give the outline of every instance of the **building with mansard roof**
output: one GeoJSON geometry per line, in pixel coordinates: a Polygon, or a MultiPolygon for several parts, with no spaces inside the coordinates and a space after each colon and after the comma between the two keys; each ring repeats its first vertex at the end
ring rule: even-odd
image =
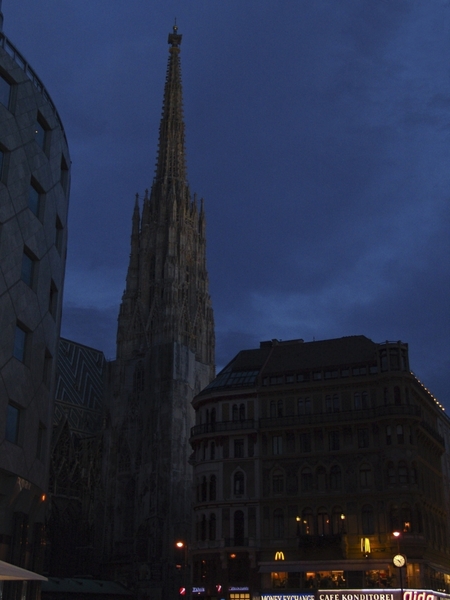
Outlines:
{"type": "Polygon", "coordinates": [[[176,576],[174,552],[177,539],[187,540],[190,532],[192,469],[189,463],[189,438],[194,416],[191,401],[214,377],[214,327],[206,264],[205,214],[203,202],[192,196],[187,182],[180,57],[181,36],[175,27],[169,38],[169,55],[164,94],[156,170],[150,193],[146,192],[141,208],[137,196],[132,219],[131,248],[129,265],[118,319],[117,358],[111,365],[109,402],[104,445],[106,509],[104,556],[105,570],[109,577],[136,585],[141,597],[166,598],[175,593],[176,576]]]}
{"type": "MultiPolygon", "coordinates": [[[[70,157],[64,129],[57,110],[39,77],[20,52],[3,33],[0,26],[0,491],[0,559],[34,571],[42,572],[45,546],[44,525],[46,508],[54,391],[54,378],[60,328],[67,239],[67,220],[70,180],[70,157]]],[[[39,591],[34,582],[11,582],[0,583],[0,594],[3,598],[38,597],[39,591]]]]}
{"type": "Polygon", "coordinates": [[[241,351],[193,401],[197,424],[190,430],[195,484],[194,518],[195,534],[191,547],[192,591],[199,598],[225,597],[229,600],[248,600],[252,597],[285,599],[300,596],[339,600],[351,591],[396,589],[389,598],[400,597],[400,589],[433,590],[430,594],[450,592],[450,569],[448,469],[449,451],[443,439],[449,439],[449,420],[438,402],[410,371],[407,344],[400,342],[375,343],[362,335],[306,343],[301,340],[262,342],[259,348],[241,351]],[[406,558],[406,566],[398,566],[403,559],[392,560],[398,553],[406,558]]]}

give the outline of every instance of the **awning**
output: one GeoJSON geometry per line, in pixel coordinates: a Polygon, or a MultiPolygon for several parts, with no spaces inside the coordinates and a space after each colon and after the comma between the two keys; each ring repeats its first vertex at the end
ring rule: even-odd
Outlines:
{"type": "Polygon", "coordinates": [[[32,580],[47,581],[47,578],[43,576],[33,572],[0,560],[0,580],[32,580]]]}

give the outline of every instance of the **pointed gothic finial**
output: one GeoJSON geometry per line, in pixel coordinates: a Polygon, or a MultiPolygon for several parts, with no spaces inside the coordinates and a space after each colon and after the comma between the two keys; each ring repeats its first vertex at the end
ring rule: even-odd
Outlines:
{"type": "Polygon", "coordinates": [[[135,198],[135,208],[139,206],[139,193],[136,193],[135,198]]]}
{"type": "Polygon", "coordinates": [[[148,195],[149,191],[147,188],[145,191],[145,195],[144,200],[148,200],[148,195]]]}
{"type": "Polygon", "coordinates": [[[159,131],[158,155],[154,183],[167,185],[168,181],[170,186],[176,186],[176,192],[175,197],[180,201],[184,196],[184,189],[187,185],[185,153],[185,129],[183,115],[182,86],[181,79],[180,50],[181,37],[175,24],[173,33],[169,35],[169,57],[164,90],[163,108],[159,131]]]}

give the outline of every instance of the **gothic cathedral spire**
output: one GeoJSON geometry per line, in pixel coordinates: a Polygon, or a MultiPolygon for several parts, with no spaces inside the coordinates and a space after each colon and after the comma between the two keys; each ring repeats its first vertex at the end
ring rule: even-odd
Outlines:
{"type": "Polygon", "coordinates": [[[116,360],[111,364],[109,422],[105,435],[107,513],[110,517],[105,526],[105,561],[111,568],[110,576],[133,581],[138,573],[142,583],[135,581],[141,595],[160,598],[174,595],[172,573],[174,542],[178,539],[190,540],[192,473],[189,463],[189,438],[194,416],[191,401],[214,377],[214,325],[206,262],[205,214],[203,201],[191,196],[187,181],[180,59],[181,36],[175,26],[169,37],[169,55],[159,136],[157,166],[150,193],[146,191],[140,213],[138,196],[132,217],[131,249],[129,264],[118,320],[116,360]]]}
{"type": "Polygon", "coordinates": [[[137,228],[138,210],[135,206],[133,218],[130,261],[127,278],[127,285],[123,296],[119,319],[117,342],[117,358],[130,358],[156,343],[171,340],[187,344],[204,363],[214,364],[214,329],[212,308],[208,290],[208,277],[206,267],[205,217],[202,199],[199,209],[196,196],[192,200],[187,180],[180,58],[180,46],[182,37],[174,25],[173,33],[169,34],[169,56],[164,93],[163,109],[159,132],[158,155],[155,174],[150,195],[144,196],[141,225],[137,228]]]}

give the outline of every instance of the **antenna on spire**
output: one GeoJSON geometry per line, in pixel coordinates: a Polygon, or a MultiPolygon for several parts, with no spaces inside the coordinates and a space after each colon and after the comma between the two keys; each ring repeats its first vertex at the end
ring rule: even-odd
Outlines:
{"type": "Polygon", "coordinates": [[[168,43],[172,45],[172,47],[178,47],[181,43],[182,36],[178,33],[178,27],[176,21],[176,17],[174,18],[173,33],[169,34],[168,43]]]}

